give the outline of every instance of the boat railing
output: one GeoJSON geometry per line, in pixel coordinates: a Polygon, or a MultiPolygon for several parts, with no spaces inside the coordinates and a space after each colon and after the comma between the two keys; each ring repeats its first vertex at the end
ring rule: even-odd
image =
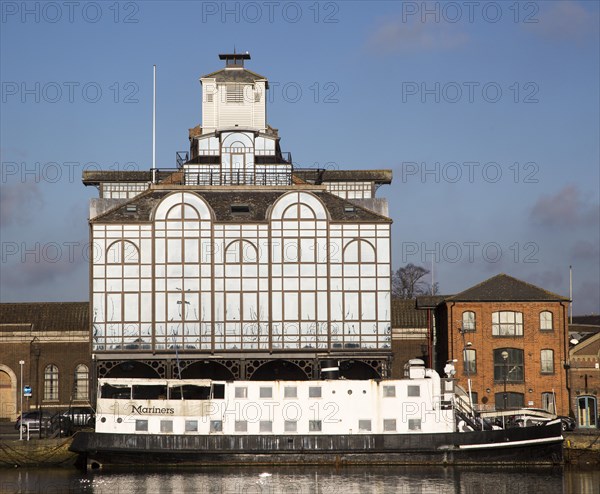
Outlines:
{"type": "Polygon", "coordinates": [[[457,385],[455,388],[455,404],[458,409],[467,414],[473,416],[475,416],[468,393],[464,389],[457,385]]]}

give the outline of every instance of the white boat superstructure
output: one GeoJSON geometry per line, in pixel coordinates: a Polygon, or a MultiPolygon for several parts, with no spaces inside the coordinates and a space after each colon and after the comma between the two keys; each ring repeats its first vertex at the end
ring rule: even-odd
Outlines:
{"type": "Polygon", "coordinates": [[[453,391],[453,383],[449,380],[442,380],[435,371],[423,369],[423,378],[378,381],[372,380],[270,381],[235,381],[135,379],[99,379],[96,421],[96,433],[199,435],[312,434],[368,434],[433,433],[454,432],[455,419],[452,407],[444,406],[450,396],[442,396],[442,385],[447,385],[450,395],[453,391]]]}

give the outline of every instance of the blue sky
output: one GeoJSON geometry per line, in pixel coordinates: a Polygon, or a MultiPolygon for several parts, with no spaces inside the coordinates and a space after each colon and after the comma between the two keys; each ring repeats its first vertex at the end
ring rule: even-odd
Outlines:
{"type": "Polygon", "coordinates": [[[2,82],[0,209],[1,262],[0,295],[1,301],[82,301],[88,298],[87,202],[97,192],[80,184],[82,169],[150,169],[152,65],[157,64],[157,166],[175,167],[175,151],[188,149],[187,129],[201,122],[200,76],[222,67],[217,54],[235,49],[252,53],[247,67],[269,78],[271,86],[268,122],[280,130],[282,149],[292,152],[296,166],[324,166],[347,169],[393,169],[395,181],[378,192],[389,199],[393,228],[394,267],[411,262],[433,268],[442,293],[457,293],[501,271],[563,295],[569,295],[569,265],[573,266],[574,314],[600,312],[600,195],[599,2],[445,2],[153,2],[2,2],[0,78],[2,82]]]}

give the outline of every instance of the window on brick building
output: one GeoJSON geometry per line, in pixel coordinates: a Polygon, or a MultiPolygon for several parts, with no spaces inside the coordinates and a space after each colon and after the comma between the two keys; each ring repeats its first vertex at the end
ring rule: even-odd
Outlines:
{"type": "Polygon", "coordinates": [[[495,406],[497,410],[501,409],[505,409],[524,408],[524,393],[507,392],[505,395],[502,391],[498,393],[495,393],[495,406]]]}
{"type": "Polygon", "coordinates": [[[553,329],[553,316],[552,312],[548,311],[542,311],[540,314],[540,330],[545,331],[552,331],[553,329]]]}
{"type": "Polygon", "coordinates": [[[550,374],[554,373],[554,351],[551,349],[543,349],[540,354],[541,364],[541,372],[544,374],[550,374]]]}
{"type": "Polygon", "coordinates": [[[556,412],[555,401],[555,394],[552,392],[543,392],[541,396],[542,402],[542,408],[553,414],[557,413],[556,412]]]}
{"type": "Polygon", "coordinates": [[[520,383],[524,382],[524,351],[520,349],[508,348],[501,348],[493,350],[494,364],[494,381],[497,383],[502,383],[506,380],[507,383],[520,383]],[[505,360],[503,356],[504,351],[508,355],[505,360]]]}
{"type": "Polygon", "coordinates": [[[464,370],[465,374],[476,374],[477,370],[476,359],[476,350],[470,349],[465,349],[463,356],[463,362],[464,370]]]}
{"type": "Polygon", "coordinates": [[[470,332],[474,332],[476,329],[476,322],[475,313],[471,311],[465,311],[462,315],[462,327],[463,331],[470,332]]]}
{"type": "Polygon", "coordinates": [[[59,399],[58,384],[59,373],[56,365],[50,364],[46,366],[44,373],[44,401],[56,401],[59,399]]]}
{"type": "Polygon", "coordinates": [[[523,336],[523,314],[519,312],[509,311],[500,311],[492,313],[492,335],[495,336],[507,337],[518,336],[523,336]]]}
{"type": "Polygon", "coordinates": [[[75,371],[74,388],[74,399],[77,400],[84,400],[84,401],[89,399],[89,370],[87,366],[83,364],[81,364],[76,367],[75,371]]]}

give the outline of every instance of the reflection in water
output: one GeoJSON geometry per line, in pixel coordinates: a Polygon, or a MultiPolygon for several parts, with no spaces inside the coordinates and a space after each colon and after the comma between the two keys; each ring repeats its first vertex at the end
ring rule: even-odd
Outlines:
{"type": "Polygon", "coordinates": [[[504,469],[463,467],[391,467],[313,468],[271,467],[258,469],[250,468],[154,470],[129,470],[98,472],[85,474],[71,469],[0,470],[0,493],[21,493],[38,492],[48,494],[82,493],[99,494],[168,493],[244,494],[389,494],[477,494],[483,492],[497,494],[539,494],[563,493],[568,494],[600,494],[600,472],[572,470],[557,468],[504,469]]]}

